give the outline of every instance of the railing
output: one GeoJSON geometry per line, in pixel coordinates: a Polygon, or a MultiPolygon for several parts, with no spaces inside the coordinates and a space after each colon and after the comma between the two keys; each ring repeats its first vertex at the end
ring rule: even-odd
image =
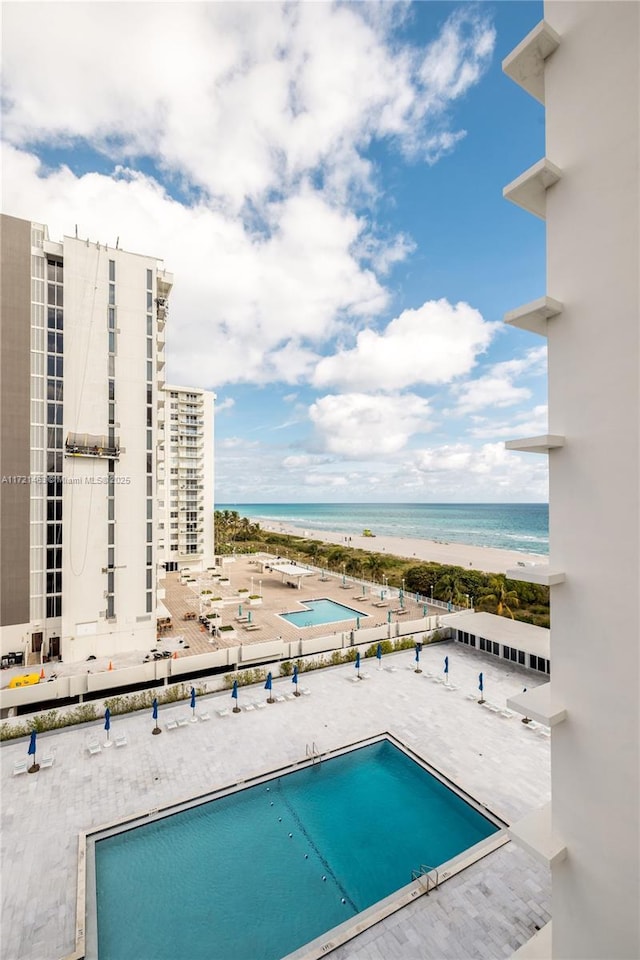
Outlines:
{"type": "Polygon", "coordinates": [[[321,763],[322,758],[315,742],[310,743],[312,744],[306,744],[305,754],[307,758],[311,757],[313,766],[316,762],[321,763]]]}
{"type": "Polygon", "coordinates": [[[426,865],[420,865],[420,868],[412,870],[412,881],[418,880],[425,888],[425,892],[428,897],[430,889],[437,889],[439,884],[439,876],[437,868],[433,868],[426,865]],[[435,877],[432,876],[433,873],[435,877]]]}

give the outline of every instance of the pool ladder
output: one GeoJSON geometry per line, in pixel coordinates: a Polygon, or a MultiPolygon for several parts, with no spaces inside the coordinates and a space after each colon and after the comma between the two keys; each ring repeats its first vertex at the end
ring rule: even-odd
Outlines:
{"type": "Polygon", "coordinates": [[[306,758],[311,757],[312,761],[312,765],[316,763],[316,760],[319,764],[321,761],[321,756],[319,751],[315,742],[310,743],[312,744],[306,744],[306,758]]]}
{"type": "Polygon", "coordinates": [[[430,889],[437,889],[439,884],[439,876],[437,868],[433,868],[426,865],[420,865],[420,868],[412,870],[412,881],[419,880],[424,887],[427,895],[429,894],[430,889]]]}

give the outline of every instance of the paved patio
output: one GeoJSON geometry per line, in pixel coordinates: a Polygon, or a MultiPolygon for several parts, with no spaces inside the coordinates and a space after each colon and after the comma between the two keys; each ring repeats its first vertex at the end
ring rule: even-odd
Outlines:
{"type": "MultiPolygon", "coordinates": [[[[369,679],[353,684],[354,667],[350,664],[305,674],[303,678],[312,695],[220,719],[215,710],[232,705],[228,692],[199,699],[197,711],[209,711],[211,720],[168,731],[163,727],[169,716],[190,716],[188,703],[170,705],[161,711],[162,736],[153,736],[150,712],[113,718],[112,735],[125,731],[129,744],[90,756],[86,747],[90,737],[106,738],[101,723],[39,736],[39,757],[53,750],[55,765],[31,775],[12,776],[14,761],[26,758],[27,741],[2,744],[2,956],[10,960],[55,960],[74,950],[78,833],[118,818],[175,802],[192,796],[303,758],[307,744],[314,741],[322,752],[387,729],[509,823],[550,799],[549,739],[514,717],[506,718],[466,698],[477,691],[478,671],[484,671],[486,700],[504,708],[506,698],[539,681],[535,674],[449,642],[424,648],[421,660],[422,674],[415,674],[412,650],[387,656],[380,671],[375,661],[365,661],[369,679]],[[441,676],[444,654],[449,655],[451,690],[427,677],[427,671],[441,676]]],[[[333,954],[336,958],[426,960],[507,957],[549,919],[550,881],[548,871],[510,843],[359,937],[333,954]]],[[[241,703],[267,697],[263,688],[241,688],[241,703]]],[[[292,690],[288,677],[275,682],[273,692],[292,690]]]]}

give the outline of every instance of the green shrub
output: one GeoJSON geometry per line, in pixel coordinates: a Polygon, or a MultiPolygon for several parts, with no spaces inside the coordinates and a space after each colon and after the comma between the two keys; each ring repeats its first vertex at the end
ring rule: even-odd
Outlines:
{"type": "Polygon", "coordinates": [[[288,676],[292,675],[293,671],[293,664],[289,661],[283,661],[280,665],[280,674],[284,676],[288,676]]]}

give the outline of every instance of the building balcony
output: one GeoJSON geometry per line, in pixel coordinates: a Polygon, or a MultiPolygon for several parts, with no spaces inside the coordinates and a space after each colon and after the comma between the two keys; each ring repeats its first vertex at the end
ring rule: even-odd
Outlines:
{"type": "Polygon", "coordinates": [[[96,435],[69,433],[65,443],[65,457],[87,457],[109,459],[119,459],[121,451],[120,446],[120,440],[117,436],[111,440],[106,435],[96,435]]]}
{"type": "Polygon", "coordinates": [[[547,336],[548,328],[548,321],[562,313],[563,307],[562,303],[550,297],[545,296],[508,312],[504,316],[504,322],[514,327],[538,334],[542,336],[547,336]]]}
{"type": "Polygon", "coordinates": [[[503,197],[513,203],[544,220],[546,216],[546,191],[561,179],[562,174],[559,168],[545,157],[527,170],[503,189],[503,197]]]}
{"type": "Polygon", "coordinates": [[[545,60],[556,50],[560,43],[560,35],[543,19],[502,62],[502,71],[543,105],[545,101],[545,86],[544,82],[545,60]]]}
{"type": "Polygon", "coordinates": [[[507,707],[523,716],[549,727],[553,726],[567,719],[567,709],[557,704],[553,696],[552,682],[547,682],[518,694],[507,699],[507,707]]]}
{"type": "Polygon", "coordinates": [[[564,436],[547,434],[539,436],[521,439],[514,439],[505,443],[505,448],[509,450],[523,452],[546,453],[550,450],[563,447],[565,442],[564,436]]]}
{"type": "Polygon", "coordinates": [[[547,564],[527,564],[519,562],[518,566],[507,570],[506,573],[507,578],[522,582],[533,583],[548,586],[553,586],[565,582],[566,576],[564,572],[552,568],[547,564]]]}
{"type": "Polygon", "coordinates": [[[156,360],[156,369],[159,371],[163,369],[165,365],[165,357],[164,353],[157,353],[156,360]]]}
{"type": "Polygon", "coordinates": [[[530,853],[539,861],[548,866],[553,866],[566,858],[567,850],[563,842],[553,834],[551,819],[551,803],[534,811],[507,829],[512,839],[530,853]]]}

